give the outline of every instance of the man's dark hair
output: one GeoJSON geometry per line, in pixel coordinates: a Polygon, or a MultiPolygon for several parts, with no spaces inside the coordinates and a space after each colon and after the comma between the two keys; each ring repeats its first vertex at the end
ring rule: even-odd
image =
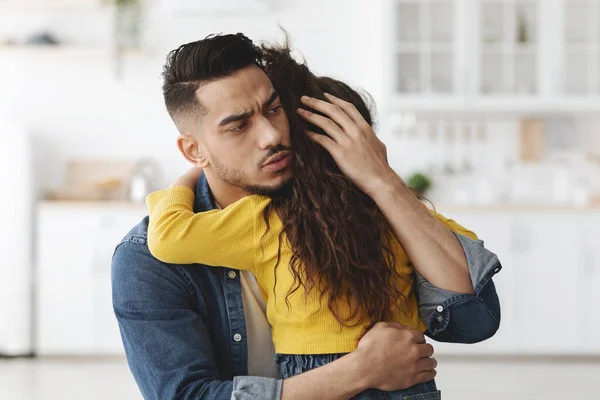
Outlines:
{"type": "Polygon", "coordinates": [[[235,34],[211,35],[201,40],[182,45],[168,54],[163,70],[163,94],[166,107],[169,114],[177,125],[181,118],[195,113],[199,115],[206,113],[206,109],[197,99],[196,92],[201,86],[211,81],[230,76],[239,70],[252,65],[261,66],[261,51],[250,39],[241,33],[235,34]]]}

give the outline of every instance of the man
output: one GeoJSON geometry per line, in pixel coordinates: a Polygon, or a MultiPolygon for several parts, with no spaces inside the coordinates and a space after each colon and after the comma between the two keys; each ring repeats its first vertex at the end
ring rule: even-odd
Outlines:
{"type": "MultiPolygon", "coordinates": [[[[251,273],[197,265],[166,265],[153,258],[147,248],[147,218],[129,233],[117,247],[113,261],[113,301],[130,367],[144,396],[153,399],[251,399],[297,399],[348,398],[368,388],[396,390],[433,379],[436,363],[423,363],[421,359],[431,357],[432,349],[418,332],[390,323],[379,323],[362,338],[356,351],[327,365],[286,380],[278,380],[273,358],[274,352],[261,294],[251,273]]],[[[279,95],[258,62],[261,53],[245,36],[238,34],[211,37],[182,46],[171,53],[165,68],[164,96],[167,109],[181,134],[177,141],[180,152],[191,163],[205,170],[196,187],[195,212],[224,207],[250,194],[275,192],[293,176],[286,150],[290,143],[290,129],[286,114],[281,112],[279,95]]],[[[497,257],[477,241],[458,235],[432,222],[430,216],[387,165],[384,148],[371,131],[366,130],[341,143],[319,141],[331,153],[342,170],[376,202],[388,220],[420,275],[417,281],[421,318],[428,326],[427,334],[437,340],[469,343],[483,340],[493,335],[499,326],[500,312],[492,276],[501,269],[497,257]]],[[[306,118],[319,126],[318,115],[305,114],[306,118]]],[[[312,104],[316,110],[324,105],[312,104]]]]}

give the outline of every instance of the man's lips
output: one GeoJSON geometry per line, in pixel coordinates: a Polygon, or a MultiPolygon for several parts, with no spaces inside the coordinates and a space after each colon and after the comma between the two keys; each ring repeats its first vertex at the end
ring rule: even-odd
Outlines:
{"type": "Polygon", "coordinates": [[[291,155],[291,151],[282,151],[269,158],[262,167],[269,170],[277,170],[287,166],[291,155]]]}

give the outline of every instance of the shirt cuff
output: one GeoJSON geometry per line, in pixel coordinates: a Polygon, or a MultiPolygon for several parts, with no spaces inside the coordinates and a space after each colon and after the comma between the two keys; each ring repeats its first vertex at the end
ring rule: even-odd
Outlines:
{"type": "Polygon", "coordinates": [[[233,390],[231,400],[252,400],[256,399],[275,400],[280,400],[281,396],[283,381],[271,378],[251,376],[236,376],[233,380],[233,390]]]}
{"type": "MultiPolygon", "coordinates": [[[[501,270],[502,268],[497,255],[485,248],[483,240],[474,240],[460,234],[454,233],[461,245],[465,253],[475,294],[477,296],[493,276],[501,270]]],[[[425,322],[429,321],[431,316],[434,312],[438,311],[442,304],[447,305],[455,301],[460,301],[464,299],[465,295],[435,287],[419,274],[415,270],[416,274],[417,293],[419,300],[419,312],[421,319],[425,322]]]]}

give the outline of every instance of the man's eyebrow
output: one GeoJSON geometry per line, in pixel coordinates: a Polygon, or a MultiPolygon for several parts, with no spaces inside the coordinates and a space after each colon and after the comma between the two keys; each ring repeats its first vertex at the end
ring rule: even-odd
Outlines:
{"type": "Polygon", "coordinates": [[[271,95],[263,104],[263,108],[267,107],[276,100],[279,96],[278,92],[275,90],[274,89],[271,95]]]}
{"type": "MultiPolygon", "coordinates": [[[[230,115],[224,118],[219,122],[219,126],[224,126],[229,124],[233,122],[241,121],[247,118],[249,118],[255,113],[252,111],[247,111],[240,114],[236,114],[230,115]]],[[[279,97],[279,93],[274,89],[269,97],[263,104],[263,109],[269,106],[279,97]]]]}
{"type": "Polygon", "coordinates": [[[225,117],[224,119],[220,121],[219,126],[221,127],[230,124],[230,123],[240,121],[248,118],[254,114],[254,112],[252,111],[248,111],[240,114],[236,114],[225,117]]]}

